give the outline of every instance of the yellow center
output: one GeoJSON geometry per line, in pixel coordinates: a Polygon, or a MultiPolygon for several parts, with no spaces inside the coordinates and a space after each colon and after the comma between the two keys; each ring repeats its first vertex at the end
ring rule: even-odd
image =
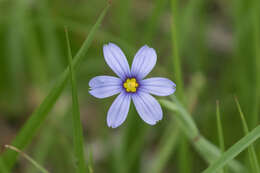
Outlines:
{"type": "Polygon", "coordinates": [[[136,80],[135,78],[128,78],[124,83],[123,85],[127,92],[136,92],[137,88],[139,85],[136,80]]]}

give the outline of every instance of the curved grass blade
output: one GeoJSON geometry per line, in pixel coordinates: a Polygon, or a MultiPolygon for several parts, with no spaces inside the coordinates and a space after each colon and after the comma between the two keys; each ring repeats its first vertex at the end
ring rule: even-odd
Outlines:
{"type": "MultiPolygon", "coordinates": [[[[218,133],[219,143],[220,149],[222,153],[225,151],[225,147],[224,140],[223,130],[220,116],[219,102],[217,99],[216,104],[216,108],[217,124],[218,133]]],[[[219,172],[222,173],[226,172],[224,168],[222,168],[224,169],[219,172]]]]}
{"type": "MultiPolygon", "coordinates": [[[[260,170],[258,161],[254,146],[254,144],[253,144],[248,147],[249,159],[252,169],[253,172],[256,173],[260,173],[260,170]]],[[[249,131],[245,118],[238,100],[236,97],[234,97],[236,104],[238,110],[240,115],[243,126],[244,131],[245,135],[248,135],[249,131]]]]}
{"type": "MultiPolygon", "coordinates": [[[[213,144],[207,140],[200,134],[196,125],[191,116],[175,98],[174,101],[176,102],[172,102],[167,100],[161,99],[163,100],[160,100],[161,105],[173,112],[178,112],[175,117],[181,129],[188,138],[194,147],[198,152],[204,159],[206,162],[211,163],[221,156],[221,151],[213,144]]],[[[237,173],[243,173],[247,172],[243,166],[237,161],[231,161],[228,165],[228,167],[232,170],[237,173]]]]}
{"type": "Polygon", "coordinates": [[[76,80],[73,67],[72,66],[72,56],[70,44],[69,37],[67,29],[65,29],[67,46],[68,52],[68,57],[70,73],[72,90],[73,111],[73,116],[74,142],[74,146],[75,154],[78,163],[77,172],[82,173],[83,173],[87,172],[87,168],[84,155],[84,140],[82,126],[80,118],[79,104],[78,101],[77,87],[76,80]]]}
{"type": "Polygon", "coordinates": [[[260,125],[257,126],[257,127],[250,132],[246,136],[241,139],[231,147],[220,157],[215,161],[214,161],[212,165],[202,172],[205,173],[214,173],[218,171],[224,166],[231,163],[232,159],[242,152],[242,151],[248,147],[260,137],[260,125]]]}
{"type": "MultiPolygon", "coordinates": [[[[13,141],[12,145],[18,148],[24,149],[23,148],[30,143],[37,130],[43,122],[61,94],[66,85],[67,82],[69,77],[69,69],[67,68],[63,73],[42,103],[40,105],[32,114],[23,127],[19,132],[15,139],[13,141]]],[[[88,49],[94,38],[95,33],[98,28],[103,20],[104,17],[110,6],[109,3],[104,9],[97,20],[95,24],[90,31],[88,36],[87,38],[73,60],[72,66],[76,69],[81,63],[84,59],[84,57],[88,49]]],[[[17,157],[17,153],[13,151],[6,151],[3,156],[5,163],[9,169],[11,169],[15,162],[17,157]]]]}
{"type": "Polygon", "coordinates": [[[28,155],[17,148],[13,146],[9,145],[5,145],[5,147],[14,151],[18,153],[34,165],[37,169],[43,173],[49,173],[47,170],[40,165],[28,155]]]}

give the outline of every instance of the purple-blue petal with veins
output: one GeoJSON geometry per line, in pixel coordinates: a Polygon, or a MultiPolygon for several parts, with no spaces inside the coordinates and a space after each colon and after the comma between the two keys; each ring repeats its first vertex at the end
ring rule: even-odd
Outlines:
{"type": "Polygon", "coordinates": [[[138,92],[137,94],[133,94],[132,97],[134,104],[138,113],[143,120],[147,123],[151,125],[155,125],[156,123],[157,122],[162,119],[163,115],[163,113],[160,105],[156,99],[154,97],[147,93],[143,92],[138,92]]]}
{"type": "Polygon", "coordinates": [[[108,65],[121,79],[125,79],[126,77],[130,75],[130,70],[128,62],[125,55],[124,54],[120,48],[116,45],[112,43],[110,43],[108,44],[103,46],[103,52],[105,60],[108,65]]]}
{"type": "Polygon", "coordinates": [[[130,104],[131,100],[131,95],[124,92],[121,93],[121,94],[117,96],[117,97],[114,101],[109,109],[107,117],[107,125],[110,127],[115,128],[121,125],[125,120],[129,111],[130,104]]]}
{"type": "Polygon", "coordinates": [[[160,96],[167,96],[173,94],[176,90],[176,85],[170,80],[166,78],[158,77],[152,77],[154,78],[150,78],[140,81],[140,86],[139,90],[145,92],[155,95],[160,96]]]}
{"type": "Polygon", "coordinates": [[[89,83],[90,89],[91,89],[89,92],[90,94],[97,98],[104,98],[112,96],[116,94],[117,94],[122,91],[122,80],[119,78],[111,76],[99,76],[92,78],[89,83]]]}
{"type": "Polygon", "coordinates": [[[149,47],[146,45],[142,47],[141,47],[136,54],[133,61],[131,69],[131,75],[135,76],[140,80],[144,78],[145,76],[149,74],[155,65],[157,60],[157,56],[155,51],[154,49],[149,47]]]}

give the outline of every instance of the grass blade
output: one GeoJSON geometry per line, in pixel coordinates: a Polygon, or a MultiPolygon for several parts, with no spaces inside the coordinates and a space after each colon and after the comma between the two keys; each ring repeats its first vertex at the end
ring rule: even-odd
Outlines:
{"type": "Polygon", "coordinates": [[[171,125],[172,126],[168,126],[164,135],[162,138],[160,146],[158,151],[155,155],[151,169],[148,171],[146,172],[154,173],[158,173],[163,172],[163,169],[170,157],[173,153],[173,150],[175,150],[179,135],[179,128],[176,123],[177,122],[170,123],[171,125]]]}
{"type": "Polygon", "coordinates": [[[5,147],[14,151],[18,153],[30,162],[37,168],[39,168],[37,169],[43,173],[49,173],[47,170],[40,165],[34,160],[29,156],[28,155],[17,148],[13,146],[7,145],[5,145],[5,147]]]}
{"type": "Polygon", "coordinates": [[[72,56],[70,44],[69,37],[67,29],[65,29],[66,35],[67,46],[68,52],[68,57],[70,73],[72,90],[73,111],[73,116],[74,142],[75,155],[77,159],[78,165],[77,172],[82,173],[83,173],[87,172],[87,168],[84,155],[84,140],[82,126],[80,118],[79,104],[78,101],[77,87],[76,80],[73,67],[72,66],[72,56]]]}
{"type": "Polygon", "coordinates": [[[0,172],[3,173],[8,173],[7,169],[4,162],[3,161],[1,157],[0,159],[0,172]]]}
{"type": "Polygon", "coordinates": [[[8,77],[10,81],[10,90],[9,97],[7,98],[11,98],[12,105],[16,107],[16,109],[18,109],[22,110],[23,106],[23,104],[18,102],[22,100],[23,95],[22,95],[24,87],[23,82],[24,77],[25,73],[24,74],[25,69],[23,61],[23,53],[22,37],[24,24],[22,21],[26,18],[25,14],[28,6],[27,5],[24,1],[18,1],[12,5],[10,13],[10,19],[8,20],[8,24],[9,28],[8,29],[6,41],[7,41],[6,48],[4,49],[8,50],[8,52],[7,65],[9,70],[8,77]]]}
{"type": "MultiPolygon", "coordinates": [[[[172,38],[173,52],[173,57],[174,73],[176,76],[176,84],[178,88],[177,93],[178,98],[186,105],[186,101],[184,99],[184,91],[182,75],[181,62],[181,60],[179,54],[179,42],[178,38],[179,34],[178,29],[180,17],[179,12],[179,0],[171,0],[172,23],[171,34],[172,38]]],[[[180,166],[179,171],[184,173],[188,173],[191,172],[192,168],[192,160],[191,162],[192,157],[188,157],[187,153],[192,153],[189,151],[189,147],[185,138],[181,138],[180,141],[180,149],[178,155],[180,166]]]]}
{"type": "MultiPolygon", "coordinates": [[[[47,125],[44,130],[41,135],[41,136],[38,140],[35,146],[33,147],[35,148],[34,151],[31,156],[36,160],[38,161],[38,163],[44,166],[46,160],[49,153],[50,148],[53,147],[53,141],[55,141],[56,136],[52,135],[54,130],[57,130],[52,127],[53,126],[47,125]]],[[[37,171],[34,167],[33,165],[28,165],[28,166],[25,171],[27,173],[34,173],[37,171]]]]}
{"type": "MultiPolygon", "coordinates": [[[[254,146],[253,144],[248,147],[249,159],[252,169],[253,172],[256,173],[260,173],[260,170],[257,157],[254,146]]],[[[249,131],[244,115],[244,113],[242,111],[241,107],[237,98],[235,96],[234,100],[235,98],[236,105],[240,115],[243,126],[244,131],[245,135],[248,135],[249,131]]]]}
{"type": "Polygon", "coordinates": [[[234,157],[235,157],[245,149],[248,147],[260,137],[260,125],[258,126],[250,132],[246,136],[241,139],[231,147],[220,157],[215,161],[214,161],[212,165],[206,169],[203,173],[214,173],[218,171],[224,166],[227,164],[229,164],[234,157]]]}
{"type": "MultiPolygon", "coordinates": [[[[219,143],[220,149],[222,153],[225,151],[224,138],[223,134],[223,130],[220,116],[219,102],[217,99],[216,104],[216,108],[217,124],[218,133],[219,143]]],[[[220,173],[224,173],[225,171],[223,167],[223,170],[220,171],[220,173]]]]}
{"type": "Polygon", "coordinates": [[[94,171],[93,164],[94,166],[93,159],[93,153],[92,148],[89,147],[88,152],[89,150],[89,156],[88,169],[89,173],[93,173],[94,171]]]}
{"type": "Polygon", "coordinates": [[[260,78],[259,74],[260,70],[260,52],[259,48],[260,42],[259,36],[260,38],[260,30],[259,32],[260,26],[259,18],[260,14],[259,12],[260,8],[260,4],[258,0],[253,0],[252,3],[252,12],[251,17],[252,15],[253,29],[253,33],[254,49],[255,63],[253,68],[255,68],[255,79],[254,97],[253,108],[253,112],[251,120],[251,126],[254,127],[258,124],[259,120],[259,107],[260,99],[259,101],[260,91],[260,78]]]}
{"type": "Polygon", "coordinates": [[[41,21],[40,23],[42,31],[44,42],[44,46],[46,50],[47,54],[46,55],[47,60],[47,64],[50,70],[50,75],[52,76],[56,76],[62,71],[61,54],[61,53],[58,41],[57,35],[55,32],[55,25],[53,21],[53,16],[49,15],[51,14],[51,11],[48,3],[51,1],[43,0],[41,1],[39,1],[39,14],[40,16],[44,16],[41,21]]]}
{"type": "Polygon", "coordinates": [[[168,0],[154,0],[154,9],[152,11],[151,16],[148,20],[146,25],[144,31],[143,41],[150,43],[154,35],[156,30],[159,25],[158,24],[160,17],[164,11],[168,0]]]}
{"type": "Polygon", "coordinates": [[[179,17],[178,14],[178,0],[172,0],[171,6],[172,8],[172,27],[171,31],[173,50],[173,58],[174,72],[176,76],[176,84],[178,87],[177,94],[181,101],[183,101],[184,97],[183,95],[184,93],[183,82],[182,77],[181,64],[181,60],[179,56],[179,47],[177,26],[179,17]]]}
{"type": "Polygon", "coordinates": [[[223,131],[221,120],[220,116],[219,101],[216,102],[216,108],[217,106],[216,110],[217,122],[218,135],[219,139],[219,143],[221,151],[224,152],[225,150],[224,140],[223,131]]]}
{"type": "MultiPolygon", "coordinates": [[[[174,99],[175,102],[173,102],[165,100],[160,100],[161,105],[173,112],[178,112],[178,114],[176,114],[176,119],[181,129],[188,138],[198,152],[204,159],[206,162],[211,163],[221,156],[221,151],[214,145],[203,137],[199,132],[194,121],[192,120],[192,116],[186,111],[180,103],[178,103],[177,99],[174,99]]],[[[232,170],[237,173],[245,173],[246,171],[245,169],[239,162],[235,161],[231,161],[228,165],[228,167],[232,170]]]]}
{"type": "MultiPolygon", "coordinates": [[[[36,131],[43,122],[61,94],[66,84],[69,77],[69,69],[67,68],[51,90],[47,96],[37,109],[34,111],[23,127],[19,132],[15,139],[13,141],[13,146],[15,146],[22,149],[27,145],[29,144],[36,132],[36,131]]],[[[110,5],[108,4],[104,10],[103,10],[94,26],[92,28],[87,38],[73,60],[72,64],[73,68],[77,69],[78,65],[82,62],[87,51],[90,45],[94,38],[94,35],[96,31],[100,25],[110,5]]],[[[17,157],[17,153],[12,151],[8,151],[4,153],[4,160],[8,168],[12,168],[15,162],[17,157]]]]}

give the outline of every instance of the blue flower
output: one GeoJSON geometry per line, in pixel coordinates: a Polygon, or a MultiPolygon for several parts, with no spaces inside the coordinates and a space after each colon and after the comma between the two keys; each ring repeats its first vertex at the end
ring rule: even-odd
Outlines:
{"type": "Polygon", "coordinates": [[[163,113],[160,105],[156,99],[152,95],[163,96],[167,96],[173,94],[175,90],[176,85],[170,80],[166,78],[156,77],[152,78],[144,79],[153,68],[155,65],[157,60],[157,56],[155,50],[147,46],[146,45],[139,49],[134,58],[131,69],[130,68],[126,57],[120,48],[116,45],[112,43],[103,46],[103,52],[105,60],[109,67],[116,73],[118,77],[106,76],[97,76],[90,80],[89,85],[91,89],[90,94],[97,98],[104,98],[119,94],[110,107],[107,116],[107,123],[109,127],[115,128],[121,125],[125,120],[127,116],[129,109],[131,100],[132,100],[140,117],[148,124],[153,125],[158,121],[162,119],[163,113]]]}

